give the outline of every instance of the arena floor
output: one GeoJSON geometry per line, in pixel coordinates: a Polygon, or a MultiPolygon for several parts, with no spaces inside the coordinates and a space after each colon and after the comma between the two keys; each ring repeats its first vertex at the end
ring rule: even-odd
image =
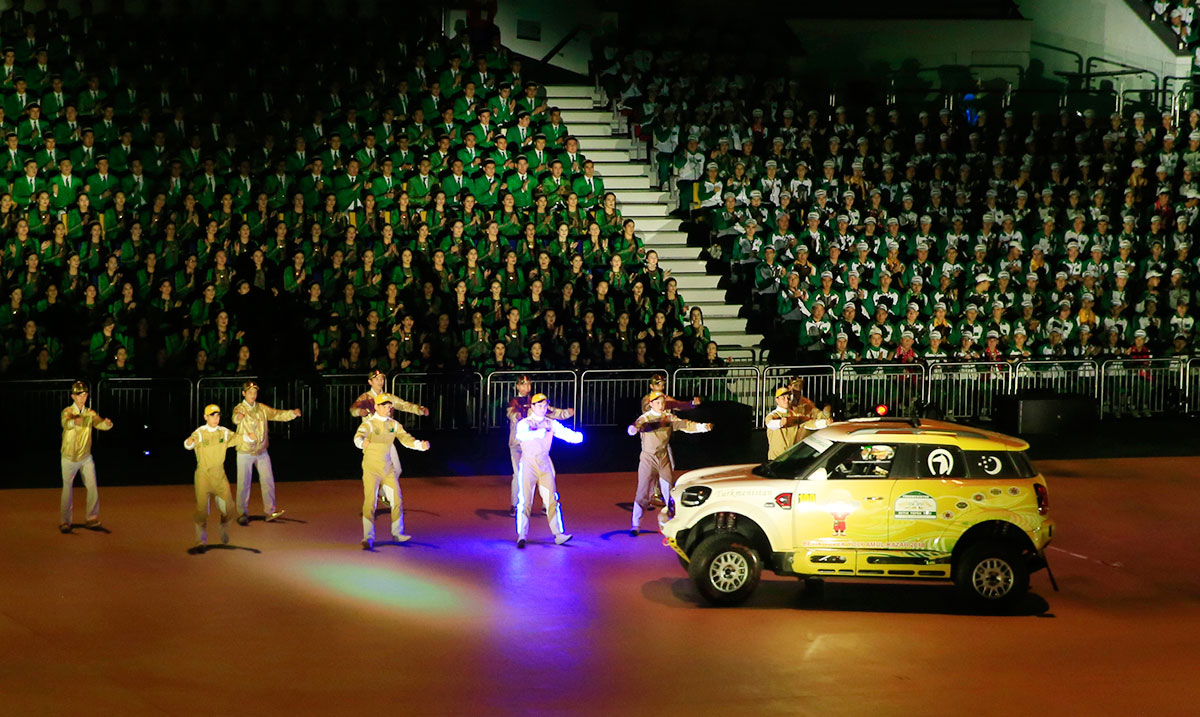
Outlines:
{"type": "Polygon", "coordinates": [[[1200,577],[1195,551],[1200,542],[1200,522],[1195,519],[1200,460],[1192,458],[1042,462],[1061,535],[1048,553],[1062,592],[1053,592],[1044,571],[1033,576],[1033,593],[1014,616],[994,617],[965,613],[949,589],[902,585],[828,585],[821,596],[806,596],[798,581],[770,576],[746,606],[730,609],[703,608],[673,555],[655,534],[627,535],[630,474],[563,476],[560,483],[571,544],[554,546],[543,519],[535,518],[528,550],[514,549],[504,478],[411,479],[404,482],[411,544],[359,549],[359,483],[338,481],[280,484],[287,522],[232,527],[234,548],[189,556],[191,486],[102,488],[102,516],[110,534],[78,530],[67,537],[56,532],[57,490],[11,490],[0,493],[0,711],[9,714],[397,713],[462,715],[527,713],[652,714],[876,714],[1185,713],[1200,699],[1200,577]]]}

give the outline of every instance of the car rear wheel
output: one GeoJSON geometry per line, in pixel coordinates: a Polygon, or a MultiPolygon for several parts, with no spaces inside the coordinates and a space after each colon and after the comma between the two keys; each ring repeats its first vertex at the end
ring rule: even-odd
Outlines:
{"type": "Polygon", "coordinates": [[[957,567],[955,580],[960,592],[977,605],[991,609],[1002,609],[1010,607],[1024,597],[1029,587],[1029,572],[1025,561],[1019,550],[1003,543],[990,541],[973,545],[964,552],[957,567]]]}
{"type": "Polygon", "coordinates": [[[746,599],[756,588],[761,576],[761,560],[756,550],[748,544],[744,536],[728,533],[721,533],[709,537],[702,541],[692,555],[688,568],[690,577],[704,599],[711,604],[726,606],[738,604],[746,599]]]}

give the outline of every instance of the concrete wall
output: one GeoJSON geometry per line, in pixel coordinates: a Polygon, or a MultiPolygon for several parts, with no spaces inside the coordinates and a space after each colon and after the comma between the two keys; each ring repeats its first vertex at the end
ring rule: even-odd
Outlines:
{"type": "MultiPolygon", "coordinates": [[[[1027,64],[1032,23],[1022,20],[950,21],[944,20],[867,20],[790,20],[789,25],[799,38],[808,55],[807,64],[813,68],[829,67],[836,71],[849,63],[867,67],[885,62],[891,69],[899,69],[902,62],[913,59],[922,67],[984,63],[1027,64]]],[[[1015,73],[998,70],[982,70],[977,74],[985,80],[997,76],[1015,80],[1015,73]]]]}
{"type": "Polygon", "coordinates": [[[603,12],[595,3],[585,0],[499,0],[495,21],[505,45],[515,52],[540,60],[577,26],[582,25],[583,29],[549,61],[551,65],[582,74],[587,74],[593,31],[600,32],[605,25],[616,21],[613,14],[603,12]],[[540,39],[518,39],[518,21],[534,21],[540,25],[540,39]]]}
{"type": "MultiPolygon", "coordinates": [[[[1023,16],[1033,21],[1032,40],[1069,48],[1087,57],[1098,56],[1149,69],[1161,75],[1190,75],[1190,56],[1178,57],[1123,0],[1017,0],[1023,16]]],[[[1045,64],[1047,75],[1057,71],[1076,71],[1076,61],[1064,53],[1034,46],[1030,50],[1032,58],[1041,60],[1045,64]]],[[[1126,89],[1150,87],[1150,77],[1121,77],[1126,89]]],[[[1110,65],[1100,69],[1119,69],[1110,65]]]]}

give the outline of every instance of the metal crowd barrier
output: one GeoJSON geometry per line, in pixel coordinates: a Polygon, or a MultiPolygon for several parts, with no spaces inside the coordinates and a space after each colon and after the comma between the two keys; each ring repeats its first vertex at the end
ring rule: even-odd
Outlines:
{"type": "MultiPolygon", "coordinates": [[[[391,392],[404,400],[421,405],[429,409],[430,415],[426,417],[407,413],[393,413],[406,427],[429,430],[458,429],[476,429],[480,427],[484,393],[483,388],[483,376],[477,372],[463,375],[428,374],[400,374],[393,377],[391,392]]],[[[352,396],[346,404],[353,400],[352,396]]]]}
{"type": "Polygon", "coordinates": [[[1096,362],[1091,360],[1034,359],[1017,363],[1012,382],[1012,391],[1043,390],[1063,394],[1085,395],[1100,399],[1099,368],[1096,362]]]}
{"type": "Polygon", "coordinates": [[[70,379],[56,380],[21,380],[0,382],[0,405],[6,409],[0,412],[0,429],[7,440],[11,440],[13,445],[25,445],[32,441],[51,441],[58,444],[60,431],[59,416],[62,410],[72,403],[70,389],[74,381],[70,379]]]}
{"type": "Polygon", "coordinates": [[[891,407],[894,414],[901,414],[917,400],[924,398],[926,368],[919,364],[856,364],[842,366],[838,375],[843,399],[848,409],[855,406],[861,411],[880,404],[885,404],[891,407]]]}
{"type": "Polygon", "coordinates": [[[973,419],[991,419],[995,408],[995,397],[1011,392],[1013,372],[1010,363],[949,362],[931,364],[928,368],[925,401],[939,405],[948,420],[973,419]]]}
{"type": "Polygon", "coordinates": [[[1183,381],[1185,396],[1185,403],[1184,410],[1188,413],[1195,413],[1200,412],[1200,359],[1188,359],[1183,370],[1183,381]]]}
{"type": "MultiPolygon", "coordinates": [[[[576,407],[577,395],[577,377],[574,372],[567,370],[555,370],[553,371],[497,371],[487,375],[485,383],[485,415],[482,424],[485,428],[507,427],[508,421],[506,410],[509,400],[516,395],[515,383],[518,377],[526,374],[530,377],[533,393],[544,393],[552,406],[565,409],[576,407]]],[[[563,422],[574,428],[578,420],[578,412],[574,417],[563,422]]]]}
{"type": "Polygon", "coordinates": [[[579,400],[577,404],[577,421],[582,426],[608,426],[629,425],[640,414],[641,400],[649,391],[649,380],[654,374],[659,373],[666,377],[671,376],[668,371],[657,369],[630,369],[626,370],[586,370],[579,377],[579,400]]]}
{"type": "Polygon", "coordinates": [[[1185,363],[1181,359],[1162,358],[1158,359],[1124,359],[1105,361],[1101,367],[1100,402],[1102,417],[1132,415],[1157,415],[1182,411],[1187,408],[1185,363]]]}
{"type": "Polygon", "coordinates": [[[758,412],[760,399],[762,392],[760,370],[755,367],[731,367],[720,368],[682,368],[674,370],[673,379],[673,391],[677,398],[700,396],[706,401],[732,401],[748,406],[751,410],[752,417],[758,412]]]}
{"type": "Polygon", "coordinates": [[[834,366],[808,365],[806,366],[769,366],[764,368],[762,374],[763,385],[760,394],[762,399],[757,422],[761,424],[769,412],[775,408],[774,391],[788,384],[793,377],[804,378],[804,395],[814,401],[819,407],[842,394],[834,366]]]}
{"type": "Polygon", "coordinates": [[[91,399],[93,408],[103,416],[119,416],[122,430],[158,436],[177,435],[184,439],[200,422],[194,401],[194,384],[187,378],[112,378],[99,380],[91,399]]]}

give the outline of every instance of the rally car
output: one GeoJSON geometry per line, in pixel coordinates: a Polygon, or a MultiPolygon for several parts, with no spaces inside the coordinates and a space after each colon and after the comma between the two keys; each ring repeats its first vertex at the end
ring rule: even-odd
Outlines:
{"type": "Polygon", "coordinates": [[[1045,479],[1030,465],[1025,441],[984,430],[945,422],[915,419],[858,419],[832,424],[811,434],[771,462],[699,469],[680,476],[659,519],[665,542],[677,552],[701,595],[712,604],[731,605],[744,601],[756,588],[763,568],[818,583],[827,578],[865,578],[952,582],[971,600],[996,608],[1013,604],[1028,591],[1030,573],[1047,566],[1044,553],[1054,534],[1045,479]]]}

